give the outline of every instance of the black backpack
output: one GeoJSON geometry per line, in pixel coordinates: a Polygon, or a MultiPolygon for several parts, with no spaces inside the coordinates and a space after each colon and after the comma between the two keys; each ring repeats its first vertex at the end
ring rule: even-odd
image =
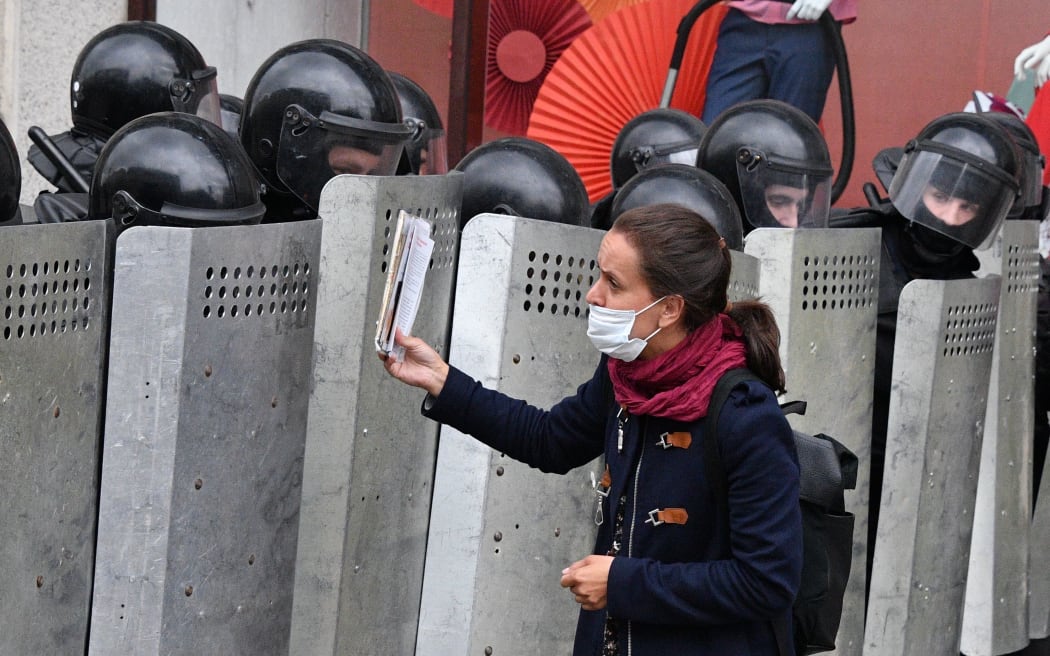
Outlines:
{"type": "MultiPolygon", "coordinates": [[[[781,656],[797,656],[833,650],[842,612],[843,599],[850,572],[852,559],[854,515],[845,511],[844,490],[855,488],[859,460],[850,450],[832,438],[822,434],[811,436],[794,430],[801,479],[800,500],[803,529],[803,558],[801,584],[793,606],[793,636],[789,635],[785,620],[772,622],[781,656]]],[[[733,388],[743,381],[764,382],[748,369],[734,369],[725,373],[716,384],[709,406],[704,440],[706,471],[715,498],[723,507],[727,506],[727,480],[719,452],[716,428],[721,409],[733,388]]],[[[781,405],[785,413],[805,413],[805,405],[802,401],[781,405]]]]}

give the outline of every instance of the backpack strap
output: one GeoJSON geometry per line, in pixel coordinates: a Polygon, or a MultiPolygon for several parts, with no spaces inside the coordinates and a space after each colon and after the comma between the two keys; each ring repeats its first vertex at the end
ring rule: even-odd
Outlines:
{"type": "MultiPolygon", "coordinates": [[[[710,401],[705,423],[704,449],[706,474],[714,499],[721,508],[726,519],[725,528],[729,531],[728,486],[727,476],[721,462],[717,433],[717,425],[721,411],[731,392],[742,382],[755,381],[766,384],[756,375],[745,367],[726,371],[716,384],[710,401]]],[[[795,656],[793,645],[794,640],[786,617],[770,620],[780,656],[795,656]]],[[[803,402],[802,413],[806,412],[803,402]]]]}
{"type": "Polygon", "coordinates": [[[740,383],[751,380],[762,382],[756,375],[746,368],[739,368],[726,371],[717,382],[711,397],[705,422],[705,434],[704,445],[706,474],[713,496],[718,504],[722,506],[728,520],[727,478],[722,465],[718,444],[717,425],[721,410],[733,389],[740,383]]]}

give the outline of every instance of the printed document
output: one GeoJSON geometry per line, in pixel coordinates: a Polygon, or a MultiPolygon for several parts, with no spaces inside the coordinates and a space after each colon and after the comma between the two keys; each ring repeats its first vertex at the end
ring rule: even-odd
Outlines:
{"type": "Polygon", "coordinates": [[[379,352],[394,356],[399,360],[403,360],[404,349],[394,344],[395,329],[399,328],[403,334],[410,334],[418,309],[423,290],[424,279],[429,266],[434,243],[430,236],[431,224],[423,218],[408,214],[403,209],[399,213],[390,254],[390,260],[376,333],[376,347],[379,352]]]}

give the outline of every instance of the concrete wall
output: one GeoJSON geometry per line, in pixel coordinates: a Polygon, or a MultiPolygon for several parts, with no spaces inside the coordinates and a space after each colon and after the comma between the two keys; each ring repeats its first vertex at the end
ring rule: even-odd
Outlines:
{"type": "Polygon", "coordinates": [[[112,24],[126,19],[127,0],[51,0],[47,2],[35,2],[28,0],[0,0],[0,114],[16,141],[22,164],[22,203],[31,203],[40,190],[52,188],[25,160],[30,143],[26,133],[30,126],[38,125],[50,134],[65,131],[71,127],[70,102],[68,86],[73,65],[82,47],[93,35],[112,24]]]}
{"type": "Polygon", "coordinates": [[[174,28],[192,41],[202,53],[207,63],[218,68],[218,84],[220,92],[242,97],[254,73],[267,57],[281,47],[293,42],[309,38],[333,38],[361,47],[367,30],[368,0],[304,0],[293,2],[285,0],[157,0],[157,21],[174,28]]]}

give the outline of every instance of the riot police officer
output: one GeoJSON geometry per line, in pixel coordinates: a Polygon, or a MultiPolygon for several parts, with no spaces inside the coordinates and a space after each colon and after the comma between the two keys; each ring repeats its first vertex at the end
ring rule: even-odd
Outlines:
{"type": "Polygon", "coordinates": [[[99,220],[114,218],[119,229],[140,225],[195,227],[258,224],[266,210],[260,198],[261,185],[246,154],[235,139],[220,127],[198,116],[175,112],[161,112],[132,120],[113,135],[101,152],[91,186],[88,219],[99,220]]]}
{"type": "Polygon", "coordinates": [[[743,250],[743,225],[736,203],[726,186],[711,174],[692,165],[672,163],[654,166],[641,171],[628,180],[616,194],[612,204],[610,217],[613,222],[625,211],[639,207],[672,202],[696,212],[710,223],[724,240],[728,248],[738,251],[743,250]]]}
{"type": "Polygon", "coordinates": [[[668,163],[695,164],[698,146],[706,128],[699,118],[681,110],[666,108],[659,108],[643,112],[625,123],[614,141],[610,155],[610,169],[613,191],[595,203],[591,213],[591,226],[608,230],[612,224],[610,212],[616,193],[636,174],[649,167],[668,163]]]}
{"type": "Polygon", "coordinates": [[[868,531],[868,571],[870,576],[881,496],[898,302],[903,286],[915,279],[948,280],[970,278],[980,265],[972,250],[989,246],[1018,196],[1023,163],[1018,150],[1007,130],[984,114],[950,113],[932,120],[907,144],[888,188],[889,202],[873,208],[860,209],[832,220],[832,227],[879,226],[882,231],[877,328],[868,531]]]}
{"type": "Polygon", "coordinates": [[[285,46],[269,57],[254,74],[246,91],[240,131],[241,142],[266,185],[267,221],[316,218],[320,193],[327,180],[339,174],[394,175],[403,149],[414,133],[403,121],[400,102],[389,76],[369,55],[351,45],[331,39],[312,39],[285,46]]]}
{"type": "MultiPolygon", "coordinates": [[[[186,37],[169,27],[150,21],[130,21],[109,27],[95,35],[80,52],[74,65],[70,83],[70,99],[73,128],[50,139],[82,179],[73,181],[37,146],[30,147],[28,160],[41,175],[57,187],[60,193],[83,194],[80,185],[91,180],[96,161],[104,145],[114,132],[133,119],[156,112],[175,111],[195,114],[218,125],[221,120],[215,68],[207,66],[201,53],[186,37]]],[[[35,203],[37,216],[41,223],[81,219],[86,212],[86,198],[80,194],[59,198],[44,194],[35,203]]]]}
{"type": "Polygon", "coordinates": [[[510,137],[483,144],[464,157],[455,168],[464,174],[460,227],[476,215],[483,213],[499,213],[574,225],[587,225],[589,209],[586,189],[578,173],[564,157],[545,144],[523,137],[510,137]]]}
{"type": "Polygon", "coordinates": [[[712,173],[727,186],[735,199],[745,220],[745,233],[756,227],[826,227],[829,213],[832,170],[827,144],[814,121],[794,106],[776,100],[755,100],[737,104],[721,113],[708,128],[699,146],[697,166],[712,173]]]}

